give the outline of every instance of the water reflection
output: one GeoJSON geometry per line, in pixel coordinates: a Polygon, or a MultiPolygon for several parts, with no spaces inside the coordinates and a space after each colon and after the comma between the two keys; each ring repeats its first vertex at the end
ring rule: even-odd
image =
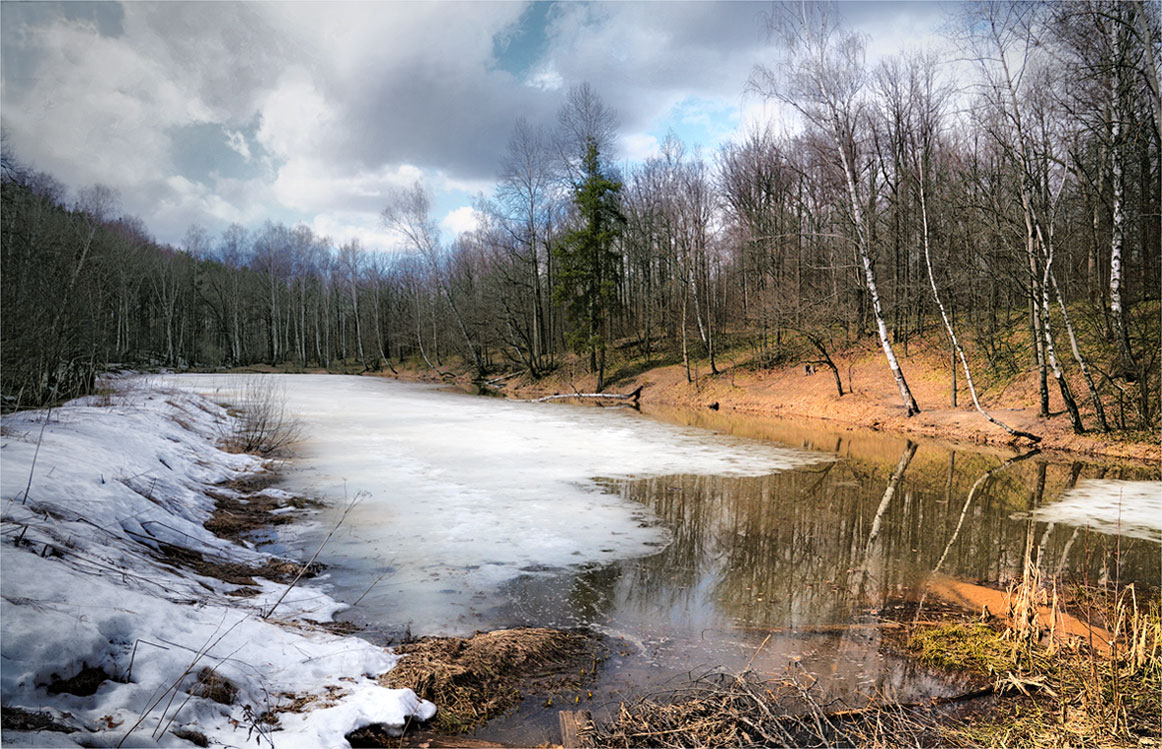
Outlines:
{"type": "Polygon", "coordinates": [[[1076,484],[1080,477],[1101,475],[1108,468],[1051,462],[1042,455],[1028,454],[1004,460],[994,456],[963,453],[907,442],[894,465],[854,458],[757,478],[677,476],[625,482],[618,487],[624,496],[650,507],[674,533],[673,543],[654,557],[617,565],[616,588],[605,595],[618,608],[630,607],[674,620],[693,617],[695,623],[726,622],[752,626],[790,627],[848,622],[897,598],[915,598],[927,576],[936,571],[971,581],[1003,585],[1023,576],[1030,556],[1043,572],[1060,573],[1073,580],[1099,582],[1110,578],[1159,585],[1159,545],[1148,540],[1115,536],[1040,522],[1027,514],[1076,484]]]}
{"type": "Polygon", "coordinates": [[[820,677],[822,690],[852,702],[871,692],[917,697],[944,690],[883,648],[882,615],[925,596],[926,583],[937,572],[962,580],[1003,586],[1035,571],[1078,581],[1098,582],[1114,579],[1156,587],[1159,583],[1159,544],[1146,539],[1115,536],[1039,520],[1034,512],[1087,478],[1149,479],[1146,469],[1057,462],[1038,452],[1015,455],[963,451],[938,444],[883,438],[866,451],[822,435],[795,444],[809,447],[827,441],[842,458],[836,461],[760,477],[672,476],[605,483],[607,489],[650,509],[672,533],[672,543],[653,556],[549,577],[526,578],[510,586],[495,614],[506,622],[592,627],[631,643],[603,676],[602,686],[614,693],[660,688],[704,666],[747,667],[775,675],[794,662],[820,677]]]}

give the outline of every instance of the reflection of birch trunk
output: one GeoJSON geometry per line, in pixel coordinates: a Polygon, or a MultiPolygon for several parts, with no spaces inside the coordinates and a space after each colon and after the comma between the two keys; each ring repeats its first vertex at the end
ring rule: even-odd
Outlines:
{"type": "Polygon", "coordinates": [[[889,480],[884,493],[873,520],[870,532],[864,550],[864,558],[859,568],[859,585],[861,592],[871,572],[872,556],[873,549],[882,529],[883,519],[903,477],[906,470],[917,450],[917,444],[909,440],[889,480]]]}
{"type": "MultiPolygon", "coordinates": [[[[1055,574],[1056,579],[1061,577],[1066,565],[1070,551],[1079,534],[1079,528],[1075,528],[1070,538],[1064,546],[1055,574]]],[[[1063,495],[1070,490],[1075,487],[1082,470],[1082,464],[1079,462],[1074,462],[1071,467],[1070,475],[1062,494],[1063,495]]],[[[1045,534],[1048,534],[1048,530],[1054,526],[1051,522],[1045,534]]]]}
{"type": "Polygon", "coordinates": [[[890,503],[907,468],[917,449],[917,444],[909,440],[888,483],[880,504],[874,517],[871,530],[865,548],[865,559],[870,555],[871,549],[881,531],[883,518],[890,503]]]}
{"type": "MultiPolygon", "coordinates": [[[[1038,476],[1034,491],[1030,497],[1029,513],[1026,519],[1026,535],[1024,552],[1022,558],[1022,572],[1020,585],[1010,590],[1009,613],[1019,636],[1026,639],[1035,637],[1038,630],[1037,621],[1040,602],[1040,547],[1034,557],[1035,520],[1032,515],[1034,510],[1041,504],[1046,480],[1046,463],[1042,461],[1038,465],[1038,476]]],[[[1050,621],[1051,631],[1056,629],[1055,622],[1050,621]]]]}
{"type": "MultiPolygon", "coordinates": [[[[978,478],[971,487],[952,535],[931,574],[930,578],[935,578],[939,573],[951,549],[958,537],[969,509],[973,502],[979,489],[992,477],[1015,463],[1020,462],[1040,453],[1040,449],[1034,449],[1026,453],[1016,456],[986,472],[978,478]]],[[[917,608],[916,619],[919,620],[930,587],[926,585],[917,608]]]]}
{"type": "Polygon", "coordinates": [[[969,509],[973,502],[979,489],[996,474],[1016,463],[1020,462],[1040,453],[1040,450],[1035,449],[1014,457],[1000,465],[991,469],[979,477],[971,488],[958,520],[956,527],[936,565],[933,570],[933,575],[937,574],[941,569],[951,549],[958,537],[969,509]]]}

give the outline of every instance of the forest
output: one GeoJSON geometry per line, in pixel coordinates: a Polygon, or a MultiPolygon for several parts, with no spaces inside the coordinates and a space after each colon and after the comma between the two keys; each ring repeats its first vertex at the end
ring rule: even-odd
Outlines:
{"type": "Polygon", "coordinates": [[[771,59],[738,88],[776,105],[786,117],[707,154],[670,135],[657,155],[641,163],[617,164],[618,118],[589,83],[571,88],[555,122],[531,122],[516,115],[507,151],[497,155],[499,186],[477,202],[478,230],[442,238],[424,184],[383,195],[382,222],[403,241],[403,250],[334,243],[303,225],[230,226],[218,234],[193,225],[178,247],[155,241],[145,219],[121,214],[116,191],[98,184],[75,194],[4,146],[2,179],[0,387],[4,411],[41,406],[93,391],[97,373],[112,368],[228,368],[255,364],[352,372],[411,366],[467,370],[480,381],[511,371],[542,378],[573,357],[607,385],[607,357],[683,364],[688,380],[733,367],[815,362],[845,387],[831,356],[856,341],[873,341],[892,371],[908,414],[921,410],[907,384],[909,341],[931,334],[946,342],[965,377],[972,372],[1037,372],[1042,415],[1058,393],[1076,430],[1156,430],[1159,422],[1159,326],[1162,115],[1158,105],[1159,5],[1095,0],[1090,2],[986,4],[966,10],[954,35],[962,53],[955,76],[932,54],[911,54],[868,65],[863,39],[836,26],[820,4],[770,18],[771,59]]]}

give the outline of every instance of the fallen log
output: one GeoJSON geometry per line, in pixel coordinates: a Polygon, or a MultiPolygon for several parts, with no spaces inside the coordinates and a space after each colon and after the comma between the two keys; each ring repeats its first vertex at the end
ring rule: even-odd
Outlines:
{"type": "Polygon", "coordinates": [[[511,373],[489,380],[484,383],[487,386],[495,386],[517,376],[524,374],[526,370],[521,370],[516,372],[511,373]]]}
{"type": "Polygon", "coordinates": [[[635,407],[639,404],[641,392],[644,386],[640,386],[632,392],[627,394],[609,393],[583,393],[557,394],[534,399],[534,402],[543,402],[562,399],[590,399],[603,400],[630,401],[635,407]]]}
{"type": "Polygon", "coordinates": [[[559,725],[562,738],[561,745],[564,749],[575,749],[583,745],[579,737],[580,733],[590,721],[589,711],[579,710],[577,711],[559,711],[559,725]]]}

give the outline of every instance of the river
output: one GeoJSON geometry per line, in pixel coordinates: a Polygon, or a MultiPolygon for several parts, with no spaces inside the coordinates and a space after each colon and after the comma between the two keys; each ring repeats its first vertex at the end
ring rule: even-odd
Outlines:
{"type": "MultiPolygon", "coordinates": [[[[847,699],[874,693],[909,699],[948,689],[883,648],[877,623],[886,608],[915,604],[934,572],[970,582],[1002,586],[1020,577],[1026,564],[1064,580],[1159,585],[1162,496],[1157,470],[1116,463],[973,449],[861,430],[852,431],[703,411],[603,408],[517,402],[368,377],[274,375],[305,431],[284,487],[329,502],[317,523],[281,528],[270,547],[301,557],[311,555],[346,510],[347,516],[319,555],[336,598],[355,604],[343,615],[386,643],[408,635],[459,635],[517,625],[589,628],[616,643],[592,691],[593,708],[670,685],[704,668],[803,669],[820,679],[822,693],[847,699]]],[[[477,736],[527,744],[556,741],[553,717],[531,705],[478,731],[477,736]]],[[[235,376],[183,375],[173,381],[228,400],[241,381],[235,376]]]]}

